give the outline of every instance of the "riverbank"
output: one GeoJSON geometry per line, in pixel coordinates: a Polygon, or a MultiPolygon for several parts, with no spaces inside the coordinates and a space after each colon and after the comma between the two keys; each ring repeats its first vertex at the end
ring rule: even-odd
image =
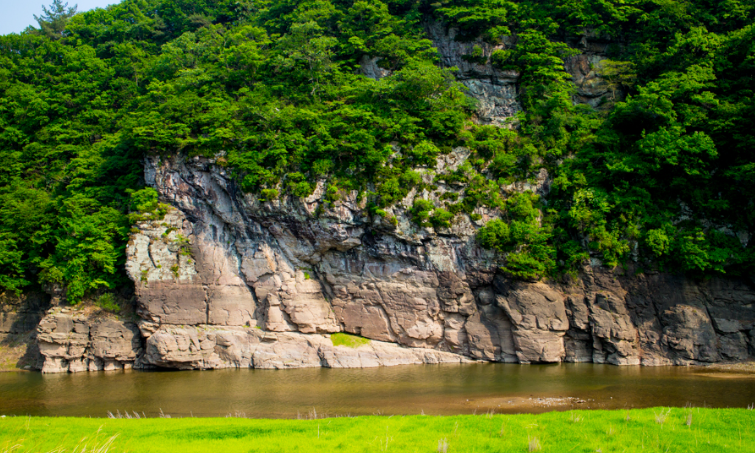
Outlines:
{"type": "Polygon", "coordinates": [[[189,418],[113,419],[26,417],[5,417],[0,420],[0,452],[62,451],[139,452],[195,452],[218,451],[278,452],[286,451],[309,452],[365,452],[382,451],[405,452],[530,452],[639,452],[643,451],[750,452],[755,449],[755,410],[741,409],[672,408],[631,409],[630,410],[553,412],[536,415],[529,414],[511,415],[486,414],[454,416],[375,416],[293,420],[229,418],[189,418]]]}
{"type": "Polygon", "coordinates": [[[726,364],[715,364],[704,367],[705,369],[718,372],[741,373],[751,374],[755,374],[755,361],[745,361],[745,362],[726,364]]]}

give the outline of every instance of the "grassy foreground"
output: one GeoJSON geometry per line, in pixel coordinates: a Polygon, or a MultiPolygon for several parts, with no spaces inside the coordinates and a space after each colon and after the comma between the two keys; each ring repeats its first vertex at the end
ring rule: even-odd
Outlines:
{"type": "Polygon", "coordinates": [[[126,419],[53,418],[39,417],[7,417],[0,419],[0,452],[149,452],[337,452],[369,452],[380,451],[403,452],[644,452],[755,452],[755,411],[742,409],[657,408],[625,411],[589,411],[555,412],[537,415],[383,416],[305,420],[240,419],[236,418],[126,419]]]}

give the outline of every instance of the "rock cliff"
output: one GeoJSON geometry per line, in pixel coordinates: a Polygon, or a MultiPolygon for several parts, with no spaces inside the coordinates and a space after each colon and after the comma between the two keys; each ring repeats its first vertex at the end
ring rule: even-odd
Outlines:
{"type": "MultiPolygon", "coordinates": [[[[319,362],[328,367],[326,334],[342,331],[427,352],[443,351],[474,359],[520,363],[561,361],[651,365],[708,363],[752,358],[755,321],[755,293],[746,283],[729,280],[694,281],[666,274],[626,275],[598,267],[586,267],[578,280],[569,284],[514,282],[496,272],[496,259],[476,245],[471,220],[461,220],[447,231],[435,231],[400,221],[396,227],[366,215],[354,192],[331,204],[324,202],[321,191],[306,199],[287,198],[266,203],[238,191],[224,169],[207,159],[173,159],[147,163],[147,179],[174,208],[164,220],[142,223],[128,248],[130,276],[136,281],[142,333],[146,339],[145,364],[176,367],[260,366],[264,367],[313,366],[301,350],[318,349],[319,362]],[[260,347],[275,361],[255,356],[260,347]],[[212,360],[200,351],[211,350],[212,360]],[[238,350],[228,356],[226,348],[238,350]]],[[[394,209],[397,218],[406,214],[399,208],[394,209]]]]}
{"type": "MultiPolygon", "coordinates": [[[[163,219],[138,223],[127,248],[127,270],[136,287],[138,321],[134,324],[120,321],[81,319],[54,309],[38,327],[45,372],[154,367],[201,369],[232,367],[281,368],[318,366],[353,367],[476,360],[519,363],[550,362],[591,362],[624,365],[682,365],[744,360],[755,356],[755,290],[745,281],[716,279],[699,282],[675,275],[609,270],[598,265],[585,267],[578,278],[568,283],[511,281],[498,271],[500,258],[476,244],[475,236],[479,227],[498,213],[478,208],[478,221],[462,213],[449,228],[418,227],[410,221],[409,209],[417,196],[438,201],[446,191],[464,197],[464,188],[438,183],[435,192],[411,193],[382,217],[368,215],[365,200],[355,192],[339,194],[339,200],[328,202],[322,180],[309,198],[284,197],[267,202],[240,191],[220,158],[150,157],[145,161],[145,180],[171,208],[163,219]],[[357,348],[333,345],[330,336],[341,331],[373,340],[357,348]]],[[[487,61],[463,59],[479,46],[487,60],[494,49],[485,43],[458,43],[440,24],[429,24],[428,33],[441,53],[442,65],[459,67],[458,78],[480,102],[477,121],[501,125],[518,110],[516,73],[496,70],[487,61]]],[[[578,88],[574,100],[597,106],[612,93],[596,72],[602,60],[600,44],[584,43],[584,53],[566,62],[578,88]]],[[[458,167],[470,153],[463,147],[439,158],[436,167],[417,169],[429,182],[435,174],[458,167]]],[[[530,190],[547,195],[550,180],[544,170],[536,181],[511,185],[505,191],[530,190]]],[[[364,73],[377,78],[388,75],[367,58],[364,73]]]]}
{"type": "Polygon", "coordinates": [[[0,296],[0,342],[9,336],[22,334],[35,329],[38,324],[45,314],[45,310],[49,307],[48,298],[45,294],[37,293],[29,293],[23,296],[16,296],[4,294],[0,296]]]}

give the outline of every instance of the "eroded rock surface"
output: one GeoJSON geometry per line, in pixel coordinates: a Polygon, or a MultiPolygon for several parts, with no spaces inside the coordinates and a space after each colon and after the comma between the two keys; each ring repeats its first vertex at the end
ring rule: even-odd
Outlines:
{"type": "Polygon", "coordinates": [[[9,294],[0,295],[0,341],[9,335],[23,334],[35,330],[37,325],[45,315],[45,311],[49,306],[49,297],[42,293],[33,292],[20,296],[9,294]]]}
{"type": "Polygon", "coordinates": [[[45,357],[42,373],[49,373],[131,369],[142,352],[142,342],[137,325],[112,318],[91,318],[82,314],[71,314],[68,310],[57,308],[52,309],[39,324],[37,328],[37,338],[41,354],[45,357]]]}
{"type": "Polygon", "coordinates": [[[518,72],[509,70],[505,71],[496,68],[491,62],[493,51],[510,49],[516,41],[511,37],[503,37],[501,44],[493,45],[478,38],[472,41],[456,39],[458,31],[440,22],[428,22],[425,29],[441,57],[441,66],[458,68],[457,78],[468,90],[469,94],[478,100],[476,120],[481,124],[505,125],[521,108],[519,101],[517,84],[520,76],[518,72]]]}
{"type": "Polygon", "coordinates": [[[499,284],[498,287],[504,287],[503,293],[496,298],[497,303],[503,310],[512,323],[516,355],[520,362],[560,362],[565,358],[564,336],[569,327],[564,300],[564,296],[553,288],[541,283],[532,284],[518,283],[508,287],[504,284],[499,284]]]}
{"type": "Polygon", "coordinates": [[[266,203],[238,191],[223,169],[207,159],[148,161],[147,178],[173,206],[165,221],[141,223],[129,246],[129,270],[137,286],[144,350],[140,363],[146,366],[207,369],[231,366],[273,368],[309,366],[346,367],[472,359],[524,363],[572,361],[631,365],[698,364],[752,358],[753,290],[746,283],[726,280],[694,281],[665,274],[625,275],[599,267],[587,267],[572,284],[512,282],[498,272],[498,259],[475,243],[473,225],[442,232],[401,223],[389,226],[371,219],[353,193],[330,205],[321,191],[306,199],[287,197],[266,203]],[[354,350],[333,347],[327,334],[344,332],[372,339],[370,348],[354,350]],[[157,261],[171,264],[171,273],[156,266],[157,261]],[[170,243],[173,234],[182,245],[178,249],[170,243]]]}
{"type": "Polygon", "coordinates": [[[145,361],[156,366],[181,369],[213,369],[235,367],[249,367],[265,369],[277,369],[311,367],[356,368],[411,364],[461,363],[469,360],[463,356],[435,350],[403,347],[398,345],[374,340],[354,348],[345,346],[335,346],[327,334],[305,334],[289,332],[272,332],[251,328],[223,328],[215,326],[163,326],[146,339],[145,361]]]}

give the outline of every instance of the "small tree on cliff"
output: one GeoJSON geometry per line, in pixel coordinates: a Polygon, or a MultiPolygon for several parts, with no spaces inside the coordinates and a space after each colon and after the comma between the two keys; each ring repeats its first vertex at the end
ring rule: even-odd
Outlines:
{"type": "Polygon", "coordinates": [[[72,7],[68,7],[68,3],[63,4],[61,0],[54,0],[49,9],[42,5],[43,13],[41,16],[34,15],[35,20],[39,23],[41,33],[53,39],[57,39],[61,37],[70,18],[76,14],[77,10],[77,4],[72,7]]]}

